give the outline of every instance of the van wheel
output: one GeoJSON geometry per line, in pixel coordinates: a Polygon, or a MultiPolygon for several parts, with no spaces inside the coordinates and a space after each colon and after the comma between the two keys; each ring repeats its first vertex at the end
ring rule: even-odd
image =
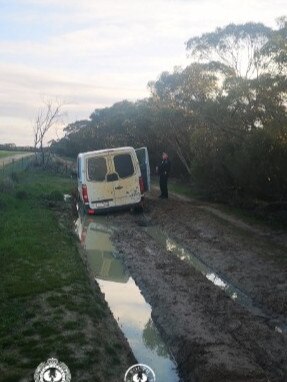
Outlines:
{"type": "Polygon", "coordinates": [[[143,202],[140,202],[139,204],[134,207],[133,206],[132,212],[135,214],[140,214],[144,212],[144,207],[143,202]]]}
{"type": "Polygon", "coordinates": [[[78,206],[79,214],[83,215],[88,214],[88,207],[82,202],[81,198],[80,198],[77,204],[78,206]]]}

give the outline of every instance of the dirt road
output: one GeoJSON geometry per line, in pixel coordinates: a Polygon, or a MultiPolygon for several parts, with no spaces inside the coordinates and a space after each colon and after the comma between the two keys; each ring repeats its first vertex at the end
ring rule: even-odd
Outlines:
{"type": "Polygon", "coordinates": [[[2,158],[0,158],[0,168],[12,162],[13,160],[16,161],[26,157],[31,156],[34,154],[32,153],[24,153],[20,154],[17,154],[2,158]]]}
{"type": "Polygon", "coordinates": [[[198,203],[176,200],[157,200],[157,192],[152,192],[147,201],[147,208],[144,215],[132,215],[128,213],[112,215],[107,218],[119,228],[113,238],[116,246],[123,255],[123,259],[153,310],[153,318],[176,358],[179,369],[185,381],[223,382],[238,381],[267,381],[287,381],[287,336],[286,332],[287,300],[287,249],[282,242],[276,244],[276,233],[263,231],[258,228],[252,231],[232,223],[208,210],[198,203]],[[252,306],[243,306],[235,296],[231,298],[227,296],[219,282],[211,282],[213,272],[209,273],[209,279],[187,262],[185,256],[175,256],[173,249],[168,240],[163,241],[159,239],[160,234],[150,235],[153,229],[163,233],[192,253],[196,258],[233,285],[251,300],[252,306]]]}

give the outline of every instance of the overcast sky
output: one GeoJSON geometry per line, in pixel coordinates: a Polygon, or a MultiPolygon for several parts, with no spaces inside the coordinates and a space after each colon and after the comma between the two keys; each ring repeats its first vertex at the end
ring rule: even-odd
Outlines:
{"type": "MultiPolygon", "coordinates": [[[[57,99],[64,103],[65,123],[88,117],[95,108],[108,106],[123,99],[134,100],[148,96],[147,82],[156,79],[162,71],[171,70],[177,65],[186,66],[189,62],[186,56],[185,43],[189,38],[231,23],[241,23],[250,21],[261,22],[274,27],[276,18],[287,13],[286,0],[144,0],[0,0],[0,143],[12,142],[23,145],[33,145],[33,121],[44,100],[57,99]]],[[[54,129],[49,138],[57,138],[54,129]]]]}

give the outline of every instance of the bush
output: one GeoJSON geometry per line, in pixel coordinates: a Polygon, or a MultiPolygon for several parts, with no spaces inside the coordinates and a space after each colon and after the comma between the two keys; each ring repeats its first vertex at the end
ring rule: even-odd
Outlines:
{"type": "Polygon", "coordinates": [[[278,132],[262,130],[257,130],[249,132],[240,132],[240,135],[229,137],[217,131],[213,132],[207,129],[202,129],[195,132],[192,136],[190,147],[193,156],[192,173],[193,182],[200,191],[207,196],[217,200],[228,201],[257,199],[269,201],[287,201],[287,175],[286,171],[287,155],[287,148],[286,139],[278,132]]]}

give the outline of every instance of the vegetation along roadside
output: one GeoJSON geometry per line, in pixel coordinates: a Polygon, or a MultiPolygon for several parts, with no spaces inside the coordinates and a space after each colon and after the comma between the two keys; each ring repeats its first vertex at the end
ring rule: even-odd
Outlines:
{"type": "Polygon", "coordinates": [[[53,356],[66,363],[70,369],[73,379],[79,381],[116,381],[134,361],[132,354],[116,323],[97,285],[90,282],[85,267],[78,252],[74,236],[71,232],[72,224],[71,207],[63,201],[63,193],[70,193],[73,188],[72,180],[68,176],[58,175],[36,170],[29,170],[0,178],[0,266],[1,270],[0,289],[0,357],[1,381],[30,381],[38,364],[53,356]]]}

